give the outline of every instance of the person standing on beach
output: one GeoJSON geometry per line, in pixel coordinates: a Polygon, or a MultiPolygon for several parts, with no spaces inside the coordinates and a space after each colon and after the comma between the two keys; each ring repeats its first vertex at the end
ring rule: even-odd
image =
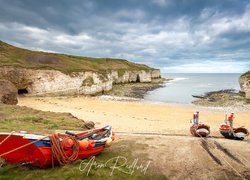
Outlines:
{"type": "Polygon", "coordinates": [[[197,112],[193,114],[193,122],[194,124],[198,124],[199,122],[199,112],[197,110],[197,112]]]}
{"type": "Polygon", "coordinates": [[[196,114],[196,121],[198,125],[199,123],[199,111],[197,111],[196,114]]]}
{"type": "Polygon", "coordinates": [[[194,113],[193,116],[193,124],[197,123],[196,122],[196,113],[194,113]]]}
{"type": "Polygon", "coordinates": [[[228,120],[231,130],[233,127],[233,123],[234,117],[234,113],[233,111],[229,117],[228,116],[228,120]]]}

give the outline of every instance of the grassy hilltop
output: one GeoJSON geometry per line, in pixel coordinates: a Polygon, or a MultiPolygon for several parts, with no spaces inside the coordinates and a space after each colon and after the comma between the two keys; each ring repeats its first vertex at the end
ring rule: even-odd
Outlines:
{"type": "Polygon", "coordinates": [[[10,66],[26,68],[35,69],[46,69],[50,70],[51,69],[58,70],[64,73],[78,72],[83,71],[93,71],[102,72],[110,70],[151,70],[152,68],[142,64],[138,64],[130,62],[126,60],[119,59],[103,58],[99,58],[83,57],[63,54],[34,51],[29,50],[16,47],[8,44],[0,40],[0,67],[6,66],[10,66]]]}

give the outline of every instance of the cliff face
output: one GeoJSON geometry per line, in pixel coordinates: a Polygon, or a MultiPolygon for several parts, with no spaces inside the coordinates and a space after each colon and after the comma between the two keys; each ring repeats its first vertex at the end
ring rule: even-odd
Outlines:
{"type": "Polygon", "coordinates": [[[241,76],[239,80],[241,90],[240,91],[241,94],[246,97],[247,101],[250,102],[250,71],[248,71],[248,72],[242,75],[241,76]]]}
{"type": "Polygon", "coordinates": [[[61,72],[56,70],[37,70],[21,68],[13,67],[0,67],[0,79],[6,79],[13,83],[21,93],[26,93],[35,95],[39,95],[48,93],[73,94],[81,94],[88,95],[100,93],[111,90],[114,83],[119,83],[142,82],[150,82],[154,78],[160,78],[160,71],[155,69],[149,70],[113,70],[102,73],[90,71],[78,72],[67,74],[61,72]]]}
{"type": "Polygon", "coordinates": [[[4,79],[8,80],[14,84],[20,93],[37,94],[53,93],[70,94],[94,94],[111,90],[113,85],[119,83],[142,82],[150,82],[152,78],[160,78],[160,71],[142,64],[133,63],[123,59],[101,58],[80,57],[71,55],[32,51],[16,47],[1,41],[0,42],[0,79],[4,79]]]}

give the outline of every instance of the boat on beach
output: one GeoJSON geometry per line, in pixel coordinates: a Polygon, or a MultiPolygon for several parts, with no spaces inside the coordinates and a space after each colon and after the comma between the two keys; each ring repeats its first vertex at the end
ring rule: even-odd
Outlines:
{"type": "Polygon", "coordinates": [[[198,123],[200,124],[194,124],[190,127],[190,131],[193,136],[200,137],[207,137],[210,133],[210,126],[207,125],[202,123],[198,123]]]}
{"type": "Polygon", "coordinates": [[[32,166],[43,168],[47,168],[56,165],[62,165],[67,164],[75,160],[88,158],[89,157],[94,156],[102,152],[105,148],[110,146],[115,137],[112,127],[108,125],[100,129],[96,129],[84,131],[78,133],[74,133],[66,131],[65,133],[55,133],[49,136],[30,134],[23,132],[18,133],[14,132],[0,132],[0,158],[4,159],[8,163],[13,164],[17,164],[21,165],[28,164],[32,166]]]}
{"type": "Polygon", "coordinates": [[[222,135],[226,138],[229,139],[242,140],[249,135],[249,131],[244,127],[243,126],[239,127],[233,127],[231,130],[230,126],[225,123],[224,123],[220,125],[219,130],[222,135]]]}

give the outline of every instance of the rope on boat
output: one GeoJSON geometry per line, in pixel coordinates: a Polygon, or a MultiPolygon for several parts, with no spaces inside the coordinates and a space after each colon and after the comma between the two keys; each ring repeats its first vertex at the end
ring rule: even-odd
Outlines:
{"type": "Polygon", "coordinates": [[[4,156],[11,153],[23,148],[35,143],[40,141],[48,137],[49,136],[45,136],[45,137],[38,139],[34,141],[21,146],[11,150],[0,155],[0,157],[4,156]]]}
{"type": "Polygon", "coordinates": [[[52,156],[52,164],[53,162],[53,158],[54,156],[56,158],[60,165],[64,165],[68,164],[77,159],[77,158],[79,151],[79,143],[75,137],[73,136],[63,134],[59,134],[55,133],[49,137],[51,142],[52,153],[53,157],[52,156]],[[71,145],[73,146],[69,149],[72,149],[72,153],[67,151],[65,151],[64,142],[64,141],[69,140],[74,143],[71,145]]]}
{"type": "Polygon", "coordinates": [[[4,138],[2,142],[0,142],[0,145],[4,143],[15,131],[12,131],[5,139],[4,138]]]}
{"type": "MultiPolygon", "coordinates": [[[[26,147],[29,146],[49,137],[51,142],[52,154],[52,162],[54,165],[54,161],[53,157],[55,157],[61,166],[69,163],[73,161],[77,158],[79,150],[79,144],[76,138],[72,136],[68,135],[60,134],[53,134],[50,136],[45,136],[41,138],[26,144],[18,147],[2,154],[0,154],[0,157],[2,157],[9,154],[26,147]],[[72,148],[72,153],[67,152],[67,155],[64,147],[64,140],[65,140],[68,139],[72,140],[73,143],[72,148]]],[[[11,132],[1,143],[0,141],[0,145],[4,143],[14,132],[11,132]]]]}

